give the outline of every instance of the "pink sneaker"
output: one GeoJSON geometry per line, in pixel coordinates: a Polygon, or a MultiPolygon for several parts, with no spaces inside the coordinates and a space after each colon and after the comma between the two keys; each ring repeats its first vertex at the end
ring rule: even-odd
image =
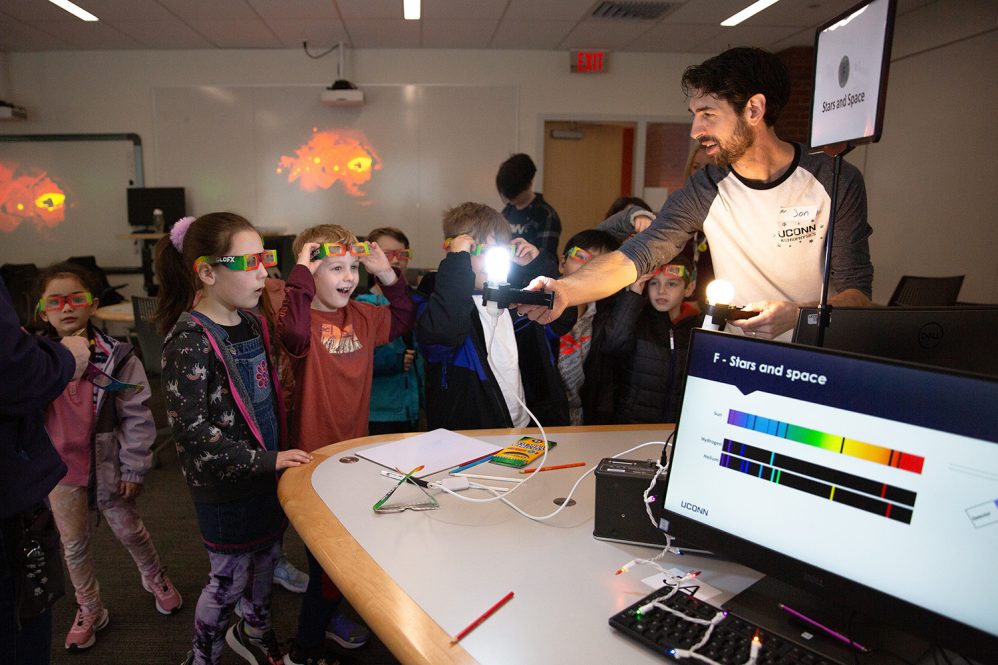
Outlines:
{"type": "Polygon", "coordinates": [[[156,608],[161,614],[168,615],[176,613],[181,608],[183,600],[181,596],[167,576],[163,568],[152,581],[148,582],[144,578],[142,581],[143,588],[154,595],[156,608]]]}
{"type": "Polygon", "coordinates": [[[66,637],[65,646],[66,650],[82,650],[87,649],[94,645],[96,640],[95,633],[108,625],[109,617],[107,610],[103,608],[97,612],[85,613],[82,608],[78,608],[75,619],[66,637]]]}

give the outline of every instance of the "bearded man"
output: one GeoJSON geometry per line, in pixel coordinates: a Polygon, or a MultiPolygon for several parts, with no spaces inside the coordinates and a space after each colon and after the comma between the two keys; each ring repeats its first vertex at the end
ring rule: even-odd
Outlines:
{"type": "MultiPolygon", "coordinates": [[[[623,244],[619,250],[599,256],[571,275],[558,280],[538,277],[529,288],[554,293],[554,309],[521,305],[519,309],[541,323],[555,319],[566,307],[603,298],[633,283],[638,277],[671,260],[696,232],[704,232],[712,252],[715,276],[731,283],[736,291],[731,304],[743,305],[759,315],[728,323],[753,336],[789,340],[800,306],[815,306],[820,296],[824,263],[824,245],[831,205],[834,159],[824,154],[808,155],[801,145],[779,139],[773,126],[790,96],[790,78],[785,66],[774,54],[756,48],[733,48],[686,70],[681,81],[693,117],[691,136],[703,146],[711,163],[694,174],[683,188],[671,195],[649,227],[623,244]]],[[[874,272],[869,253],[866,196],[862,174],[844,161],[840,172],[828,303],[841,306],[869,306],[874,272]]]]}

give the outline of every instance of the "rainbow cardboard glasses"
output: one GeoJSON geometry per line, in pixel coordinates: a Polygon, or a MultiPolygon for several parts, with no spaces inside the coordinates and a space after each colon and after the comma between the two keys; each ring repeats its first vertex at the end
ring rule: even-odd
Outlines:
{"type": "MultiPolygon", "coordinates": [[[[473,256],[478,256],[484,253],[488,250],[494,247],[504,247],[512,253],[515,253],[516,249],[514,245],[490,245],[482,243],[476,243],[468,252],[473,256]]],[[[446,238],[443,244],[443,249],[448,252],[454,238],[446,238]]]]}
{"type": "Polygon", "coordinates": [[[37,309],[40,312],[44,312],[62,310],[67,303],[74,309],[86,307],[92,305],[93,299],[91,292],[87,291],[83,291],[63,296],[50,296],[41,298],[38,302],[37,309]]]}
{"type": "Polygon", "coordinates": [[[313,251],[311,255],[311,260],[317,260],[321,258],[346,256],[348,254],[359,257],[371,255],[371,247],[370,243],[366,241],[347,245],[342,243],[322,243],[319,248],[313,251]]]}
{"type": "Polygon", "coordinates": [[[593,257],[592,253],[577,246],[572,246],[565,254],[566,258],[570,258],[583,263],[590,261],[593,257]]]}
{"type": "Polygon", "coordinates": [[[233,271],[249,271],[257,269],[261,263],[265,267],[273,267],[277,265],[277,254],[276,250],[265,250],[262,252],[254,254],[223,256],[201,256],[195,261],[194,268],[196,271],[200,264],[204,263],[210,265],[221,265],[233,271]]]}
{"type": "Polygon", "coordinates": [[[411,259],[413,255],[412,250],[407,248],[408,249],[390,250],[383,250],[386,257],[390,260],[396,260],[411,259]]]}
{"type": "Polygon", "coordinates": [[[663,274],[669,277],[674,277],[683,279],[687,279],[691,276],[685,266],[677,264],[666,264],[658,267],[653,274],[654,275],[663,274]]]}

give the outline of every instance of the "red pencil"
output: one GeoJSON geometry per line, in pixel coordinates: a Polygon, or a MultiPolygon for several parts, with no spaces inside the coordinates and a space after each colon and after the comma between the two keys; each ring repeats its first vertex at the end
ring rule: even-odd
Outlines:
{"type": "Polygon", "coordinates": [[[499,601],[495,604],[477,619],[459,633],[455,638],[451,640],[451,645],[455,645],[468,634],[482,623],[514,597],[514,593],[511,591],[499,601]]]}
{"type": "Polygon", "coordinates": [[[584,462],[575,462],[577,463],[562,464],[560,465],[546,466],[535,469],[530,469],[520,470],[520,474],[526,474],[533,473],[536,471],[545,471],[579,467],[587,464],[584,462]]]}

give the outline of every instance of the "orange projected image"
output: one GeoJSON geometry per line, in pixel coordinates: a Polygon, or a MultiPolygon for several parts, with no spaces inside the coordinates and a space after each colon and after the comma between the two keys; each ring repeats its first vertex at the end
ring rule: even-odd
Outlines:
{"type": "Polygon", "coordinates": [[[283,155],[280,159],[276,172],[280,174],[287,173],[288,183],[298,181],[300,189],[308,192],[329,188],[338,182],[350,196],[361,198],[365,197],[362,187],[371,180],[373,172],[382,169],[382,163],[363,131],[354,129],[325,130],[319,131],[313,127],[313,134],[310,140],[296,150],[294,156],[283,155]]]}
{"type": "Polygon", "coordinates": [[[32,222],[39,230],[54,227],[63,222],[65,218],[66,193],[45,171],[34,167],[22,167],[16,163],[0,161],[0,232],[12,232],[23,222],[32,222]]]}

